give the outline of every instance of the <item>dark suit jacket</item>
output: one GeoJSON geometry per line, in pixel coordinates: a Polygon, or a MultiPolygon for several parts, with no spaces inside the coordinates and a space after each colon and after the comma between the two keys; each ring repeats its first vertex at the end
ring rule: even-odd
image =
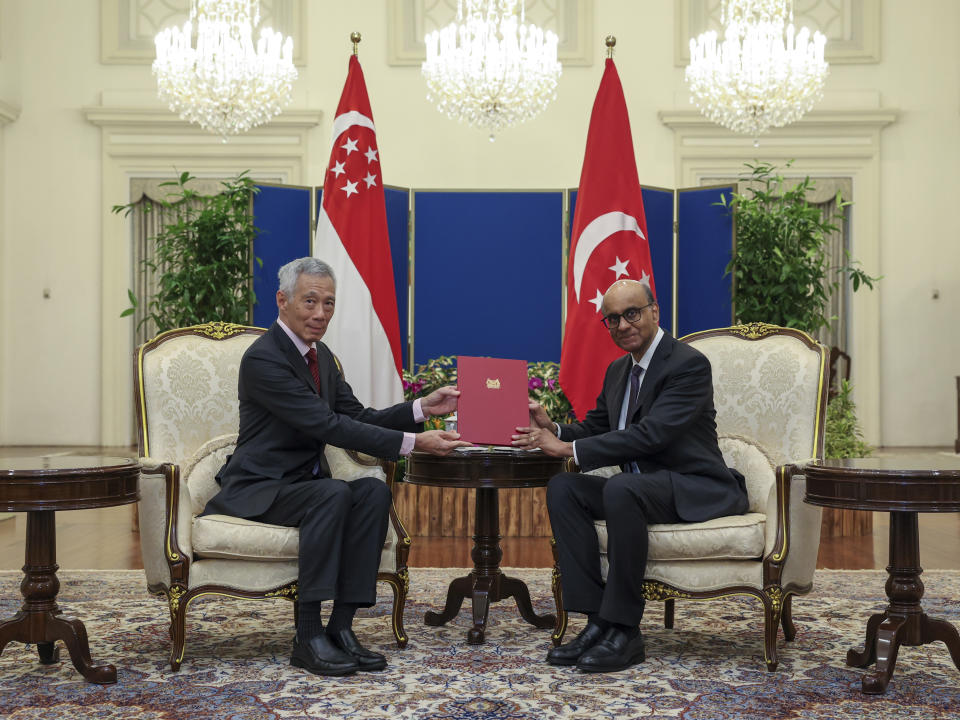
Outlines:
{"type": "Polygon", "coordinates": [[[623,430],[617,430],[624,394],[633,362],[628,353],[608,366],[596,407],[579,423],[561,425],[561,439],[576,440],[577,459],[584,470],[611,465],[625,465],[635,461],[643,474],[669,470],[678,513],[683,520],[697,522],[716,517],[747,512],[748,502],[742,476],[734,475],[726,466],[718,446],[710,362],[702,353],[665,333],[643,377],[637,409],[623,430]]]}
{"type": "Polygon", "coordinates": [[[216,477],[222,488],[207,504],[203,514],[221,514],[249,518],[262,514],[272,503],[281,487],[312,473],[319,462],[321,477],[331,475],[323,454],[326,443],[394,460],[399,456],[404,431],[417,431],[420,427],[413,419],[412,403],[405,402],[383,410],[364,408],[354,395],[339,369],[332,353],[323,343],[317,342],[320,389],[319,393],[304,359],[279,324],[275,324],[249,347],[241,360],[238,385],[239,405],[239,435],[236,448],[216,477]]]}

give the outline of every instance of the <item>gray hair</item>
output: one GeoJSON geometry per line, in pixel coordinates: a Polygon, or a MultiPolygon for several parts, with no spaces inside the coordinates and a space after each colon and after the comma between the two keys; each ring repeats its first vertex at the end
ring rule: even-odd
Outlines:
{"type": "Polygon", "coordinates": [[[292,261],[282,266],[278,272],[279,290],[289,299],[293,299],[297,280],[301,274],[316,276],[329,277],[333,282],[336,289],[336,279],[332,268],[326,263],[314,257],[304,257],[292,261]]]}

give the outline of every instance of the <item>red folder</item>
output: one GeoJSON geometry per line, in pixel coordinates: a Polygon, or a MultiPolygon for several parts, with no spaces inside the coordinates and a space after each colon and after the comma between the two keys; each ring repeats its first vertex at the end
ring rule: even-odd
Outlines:
{"type": "Polygon", "coordinates": [[[458,389],[462,392],[458,400],[457,417],[457,430],[463,440],[482,445],[509,445],[517,427],[529,426],[528,386],[527,363],[521,360],[457,356],[458,389]]]}

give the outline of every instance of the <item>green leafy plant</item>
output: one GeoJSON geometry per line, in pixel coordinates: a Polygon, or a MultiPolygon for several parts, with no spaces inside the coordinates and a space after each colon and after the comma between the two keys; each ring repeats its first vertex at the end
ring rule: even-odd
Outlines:
{"type": "MultiPolygon", "coordinates": [[[[131,289],[127,291],[131,306],[121,313],[121,318],[133,314],[141,302],[147,302],[147,311],[141,323],[152,319],[158,332],[217,320],[236,323],[249,322],[251,308],[255,300],[251,279],[252,244],[257,232],[250,209],[250,199],[257,189],[245,172],[222,183],[223,190],[219,195],[205,196],[186,186],[193,177],[186,171],[176,180],[160,184],[173,188],[160,205],[174,211],[175,221],[165,226],[156,236],[156,256],[152,259],[145,259],[142,264],[157,274],[157,293],[149,299],[137,298],[131,289]]],[[[113,206],[112,212],[127,216],[134,210],[136,203],[113,206]]]]}
{"type": "Polygon", "coordinates": [[[866,274],[848,254],[846,265],[832,268],[826,250],[825,235],[839,230],[834,223],[850,204],[837,196],[838,216],[825,219],[818,208],[806,200],[806,193],[815,186],[809,175],[791,188],[779,168],[769,163],[745,164],[750,172],[741,178],[761,185],[722,199],[721,204],[733,211],[736,230],[736,248],[725,271],[734,278],[736,315],[739,322],[763,322],[800,329],[812,334],[829,325],[831,319],[826,313],[830,294],[838,289],[841,279],[850,278],[854,292],[863,286],[870,288],[879,279],[866,274]]]}
{"type": "Polygon", "coordinates": [[[856,408],[851,396],[852,387],[848,381],[844,379],[839,384],[837,395],[828,403],[826,416],[825,448],[824,453],[826,458],[845,458],[868,457],[874,449],[864,441],[856,416],[856,408]]]}
{"type": "MultiPolygon", "coordinates": [[[[528,392],[531,398],[541,404],[552,419],[562,422],[571,417],[572,407],[558,384],[559,366],[556,362],[542,361],[528,364],[528,392]]],[[[456,359],[451,356],[439,356],[418,367],[415,372],[403,371],[403,387],[406,399],[410,400],[427,394],[440,387],[457,384],[456,359]]],[[[430,418],[427,423],[431,427],[443,428],[442,418],[430,418]]]]}

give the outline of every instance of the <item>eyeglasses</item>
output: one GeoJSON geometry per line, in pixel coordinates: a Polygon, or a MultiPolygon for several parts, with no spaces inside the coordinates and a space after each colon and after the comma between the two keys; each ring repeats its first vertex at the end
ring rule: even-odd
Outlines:
{"type": "Polygon", "coordinates": [[[644,306],[638,308],[634,307],[627,308],[622,314],[611,314],[601,318],[601,321],[608,330],[612,330],[618,328],[622,317],[629,323],[632,324],[638,323],[642,316],[642,311],[648,307],[656,304],[654,301],[644,306]]]}

